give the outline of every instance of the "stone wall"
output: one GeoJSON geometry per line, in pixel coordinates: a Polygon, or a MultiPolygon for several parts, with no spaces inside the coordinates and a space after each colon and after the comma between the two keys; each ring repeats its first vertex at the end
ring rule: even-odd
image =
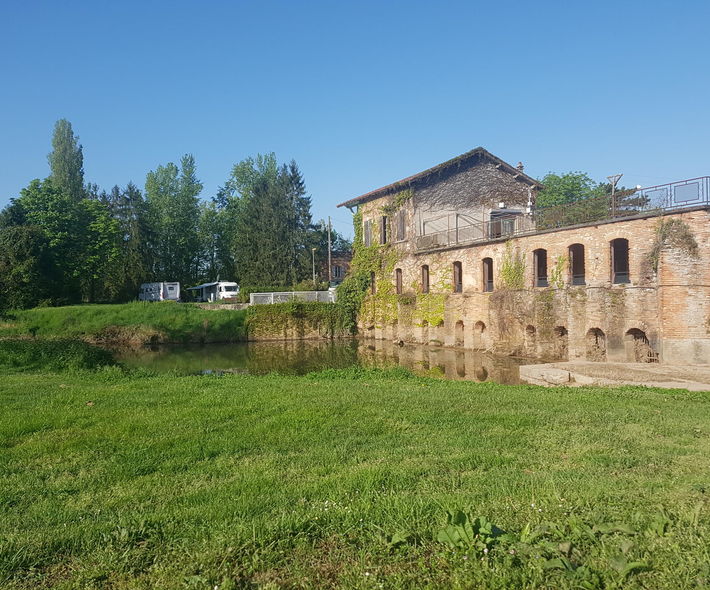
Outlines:
{"type": "MultiPolygon", "coordinates": [[[[416,251],[413,242],[415,228],[412,202],[405,205],[409,219],[407,240],[386,246],[396,251],[396,267],[402,270],[403,293],[397,296],[395,313],[377,322],[377,314],[364,314],[360,328],[365,337],[439,345],[492,350],[496,352],[552,359],[580,359],[622,361],[645,360],[678,363],[710,364],[710,211],[701,209],[636,219],[610,221],[545,232],[513,239],[432,251],[416,251]],[[682,219],[698,244],[697,258],[690,255],[680,244],[664,246],[655,270],[649,256],[656,240],[656,229],[661,219],[682,219]],[[613,284],[611,241],[618,238],[628,239],[629,284],[613,284]],[[509,288],[500,272],[507,251],[519,254],[524,264],[522,288],[509,288]],[[534,287],[533,252],[537,249],[547,250],[548,280],[557,268],[560,280],[548,287],[534,287]],[[570,244],[584,245],[585,285],[572,286],[567,258],[570,244]],[[484,293],[482,259],[492,258],[494,291],[484,293]],[[463,292],[453,293],[453,262],[460,262],[463,270],[463,292]],[[429,265],[431,294],[421,294],[421,266],[429,265]]],[[[377,216],[392,199],[387,197],[364,204],[363,218],[377,216]]],[[[377,296],[370,294],[364,305],[378,306],[377,296]]],[[[413,201],[422,197],[416,192],[413,201]]]]}

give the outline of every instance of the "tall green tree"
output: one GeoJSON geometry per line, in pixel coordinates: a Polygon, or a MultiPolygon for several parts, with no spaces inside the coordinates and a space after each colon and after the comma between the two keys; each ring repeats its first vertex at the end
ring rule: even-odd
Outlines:
{"type": "Polygon", "coordinates": [[[57,271],[47,239],[39,227],[25,225],[14,225],[0,228],[0,312],[10,309],[17,309],[33,307],[44,301],[51,301],[57,296],[54,291],[57,281],[57,271]]]}
{"type": "Polygon", "coordinates": [[[74,134],[71,123],[65,119],[61,119],[56,122],[52,139],[52,150],[48,155],[48,160],[51,172],[50,176],[55,186],[76,201],[84,197],[84,176],[82,147],[79,143],[79,138],[74,134]]]}
{"type": "Polygon", "coordinates": [[[246,159],[235,165],[223,195],[223,210],[229,212],[233,220],[231,242],[237,279],[244,286],[259,286],[288,287],[311,275],[311,248],[315,246],[310,208],[312,203],[307,195],[302,175],[295,162],[279,166],[274,153],[246,159]]]}
{"type": "Polygon", "coordinates": [[[181,158],[180,167],[171,162],[148,173],[146,180],[145,191],[152,236],[151,246],[154,263],[153,274],[157,280],[179,281],[184,285],[195,283],[200,275],[200,251],[199,228],[200,210],[198,196],[202,189],[202,185],[197,178],[195,161],[193,155],[186,155],[181,158]]]}
{"type": "Polygon", "coordinates": [[[124,190],[115,185],[105,197],[112,218],[117,222],[117,247],[119,254],[107,281],[107,290],[111,299],[122,301],[135,300],[141,283],[152,279],[152,264],[150,247],[151,237],[147,204],[140,190],[130,181],[124,190]]]}

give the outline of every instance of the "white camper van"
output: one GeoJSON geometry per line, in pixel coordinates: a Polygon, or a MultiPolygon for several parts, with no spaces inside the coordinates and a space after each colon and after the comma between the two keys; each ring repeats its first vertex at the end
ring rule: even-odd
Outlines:
{"type": "Polygon", "coordinates": [[[195,291],[196,301],[203,302],[212,302],[235,297],[239,292],[239,287],[236,282],[224,281],[217,281],[215,282],[207,283],[188,288],[187,290],[195,291]]]}
{"type": "Polygon", "coordinates": [[[151,283],[145,283],[141,284],[138,299],[140,301],[178,301],[180,298],[180,282],[153,282],[151,283]]]}

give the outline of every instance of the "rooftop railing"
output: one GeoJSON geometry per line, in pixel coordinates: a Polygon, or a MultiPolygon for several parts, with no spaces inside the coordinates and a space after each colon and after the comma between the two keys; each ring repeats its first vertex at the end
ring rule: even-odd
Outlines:
{"type": "Polygon", "coordinates": [[[682,181],[633,190],[620,191],[612,195],[581,200],[573,203],[536,209],[529,213],[499,216],[486,221],[461,225],[451,229],[415,237],[416,250],[423,250],[471,244],[525,235],[582,224],[639,216],[651,215],[701,206],[710,206],[710,177],[706,176],[682,181]]]}

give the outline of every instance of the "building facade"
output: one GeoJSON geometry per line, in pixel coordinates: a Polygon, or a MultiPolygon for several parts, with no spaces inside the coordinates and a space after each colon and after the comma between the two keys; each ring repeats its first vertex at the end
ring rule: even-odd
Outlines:
{"type": "Polygon", "coordinates": [[[493,351],[497,353],[549,359],[710,364],[710,184],[707,178],[644,189],[633,195],[634,206],[623,206],[617,198],[600,203],[584,202],[574,216],[569,210],[547,211],[535,210],[535,198],[542,185],[523,173],[522,166],[513,167],[480,147],[431,169],[341,204],[355,211],[362,222],[362,247],[372,250],[371,287],[362,306],[358,325],[364,337],[493,351]]]}

